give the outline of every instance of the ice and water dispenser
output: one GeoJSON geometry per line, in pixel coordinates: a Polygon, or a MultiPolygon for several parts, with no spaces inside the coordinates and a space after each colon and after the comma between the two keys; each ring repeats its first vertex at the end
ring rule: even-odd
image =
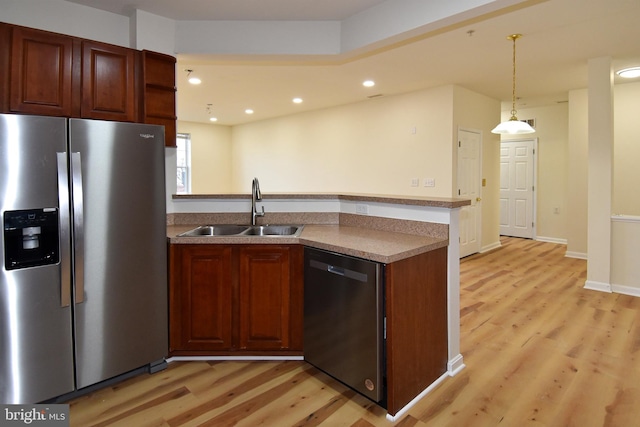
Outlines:
{"type": "Polygon", "coordinates": [[[56,207],[40,209],[5,211],[3,220],[4,228],[4,246],[5,270],[11,270],[51,264],[56,264],[59,260],[59,240],[58,211],[56,207]]]}

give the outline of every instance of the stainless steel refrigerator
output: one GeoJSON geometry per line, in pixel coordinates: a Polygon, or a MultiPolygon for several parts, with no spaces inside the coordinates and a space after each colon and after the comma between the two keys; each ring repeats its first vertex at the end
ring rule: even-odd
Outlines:
{"type": "Polygon", "coordinates": [[[147,365],[162,363],[167,353],[167,298],[164,128],[160,126],[50,117],[0,114],[0,204],[3,228],[0,246],[0,403],[37,403],[52,399],[147,365]]]}

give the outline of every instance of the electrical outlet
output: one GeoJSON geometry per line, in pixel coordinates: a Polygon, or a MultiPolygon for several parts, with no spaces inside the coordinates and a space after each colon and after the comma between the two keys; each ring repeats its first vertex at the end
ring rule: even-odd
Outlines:
{"type": "Polygon", "coordinates": [[[435,179],[433,178],[425,178],[424,185],[426,187],[435,187],[435,179]]]}
{"type": "Polygon", "coordinates": [[[357,214],[368,215],[368,205],[364,204],[356,204],[356,212],[357,214]]]}
{"type": "Polygon", "coordinates": [[[419,178],[412,178],[411,182],[411,186],[414,187],[418,187],[419,185],[419,178]]]}

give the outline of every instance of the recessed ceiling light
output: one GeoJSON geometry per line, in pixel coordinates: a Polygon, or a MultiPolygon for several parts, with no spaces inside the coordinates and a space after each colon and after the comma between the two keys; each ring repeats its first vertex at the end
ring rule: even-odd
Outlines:
{"type": "Polygon", "coordinates": [[[297,98],[293,98],[292,102],[298,104],[302,103],[303,102],[302,98],[296,97],[297,98]]]}
{"type": "Polygon", "coordinates": [[[364,87],[371,87],[375,86],[375,82],[372,80],[367,80],[362,83],[364,87]]]}
{"type": "Polygon", "coordinates": [[[208,119],[212,122],[217,122],[218,119],[215,117],[211,117],[208,119]]]}
{"type": "Polygon", "coordinates": [[[630,68],[624,69],[617,71],[618,75],[624,78],[633,78],[640,77],[640,67],[634,67],[630,68]]]}
{"type": "Polygon", "coordinates": [[[254,110],[250,109],[246,109],[245,112],[247,114],[253,114],[254,112],[254,110]]]}

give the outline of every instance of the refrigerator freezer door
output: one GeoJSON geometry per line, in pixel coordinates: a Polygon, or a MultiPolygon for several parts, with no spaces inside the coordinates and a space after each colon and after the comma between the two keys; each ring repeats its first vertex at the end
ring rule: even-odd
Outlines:
{"type": "MultiPolygon", "coordinates": [[[[81,160],[83,212],[74,212],[72,216],[82,215],[83,242],[75,246],[76,266],[82,266],[83,271],[76,271],[75,276],[84,276],[84,298],[75,304],[76,358],[77,387],[81,388],[165,358],[168,348],[167,325],[166,228],[164,154],[164,128],[157,126],[70,119],[70,150],[72,159],[78,153],[81,160]]],[[[78,206],[78,200],[73,200],[71,205],[78,206]]],[[[71,193],[78,198],[75,188],[71,193]]]]}
{"type": "Polygon", "coordinates": [[[57,153],[66,153],[66,121],[60,118],[13,115],[0,115],[0,205],[3,227],[0,239],[0,261],[3,265],[0,271],[0,404],[36,403],[74,390],[71,307],[63,302],[70,286],[69,279],[63,284],[62,279],[70,270],[70,260],[65,249],[69,247],[68,230],[69,224],[64,222],[64,214],[69,208],[63,196],[59,201],[57,153]],[[53,247],[59,246],[60,260],[52,264],[26,263],[9,270],[5,264],[7,250],[22,252],[19,257],[28,258],[30,249],[36,252],[44,247],[47,236],[60,237],[59,243],[47,242],[53,247]],[[44,233],[44,226],[25,223],[37,220],[39,215],[50,218],[57,217],[60,222],[60,232],[44,233]],[[25,236],[23,246],[10,244],[9,240],[17,237],[21,234],[25,236]],[[16,231],[24,225],[23,233],[16,231]]]}

